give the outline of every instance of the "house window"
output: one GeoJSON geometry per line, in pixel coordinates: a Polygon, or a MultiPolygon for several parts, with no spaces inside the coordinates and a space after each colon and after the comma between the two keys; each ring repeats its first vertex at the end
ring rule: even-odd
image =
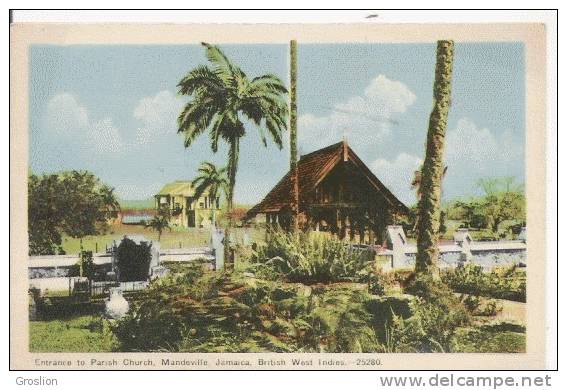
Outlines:
{"type": "Polygon", "coordinates": [[[162,204],[166,204],[167,202],[167,197],[160,197],[159,203],[162,204]]]}

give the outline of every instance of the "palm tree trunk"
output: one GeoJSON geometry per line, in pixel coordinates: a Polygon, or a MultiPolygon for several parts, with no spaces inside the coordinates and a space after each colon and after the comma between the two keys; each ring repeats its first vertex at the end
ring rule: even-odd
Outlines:
{"type": "Polygon", "coordinates": [[[450,104],[452,70],[454,47],[453,41],[438,41],[437,48],[437,57],[434,88],[434,106],[430,116],[426,148],[426,153],[422,171],[420,190],[421,195],[418,205],[419,219],[417,229],[417,253],[415,270],[419,273],[428,273],[436,275],[438,271],[437,264],[439,255],[438,240],[438,233],[440,224],[441,188],[444,167],[443,158],[445,135],[450,104]]]}
{"type": "Polygon", "coordinates": [[[235,183],[239,152],[239,138],[234,138],[230,144],[228,167],[227,167],[229,179],[229,185],[227,197],[228,226],[225,230],[224,247],[224,255],[225,269],[230,272],[234,266],[234,260],[230,240],[230,236],[233,225],[233,218],[232,214],[233,208],[233,202],[235,183]]]}
{"type": "Polygon", "coordinates": [[[297,42],[291,39],[290,44],[290,172],[292,180],[292,216],[291,227],[296,230],[298,229],[299,199],[299,183],[297,161],[297,42]]]}

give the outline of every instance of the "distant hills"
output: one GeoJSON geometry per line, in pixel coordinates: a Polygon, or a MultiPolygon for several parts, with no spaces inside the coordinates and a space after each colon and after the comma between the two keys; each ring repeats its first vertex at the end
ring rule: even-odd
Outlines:
{"type": "Polygon", "coordinates": [[[119,202],[121,209],[126,210],[128,209],[133,210],[139,210],[154,209],[155,205],[155,201],[154,198],[147,198],[149,199],[135,200],[126,200],[120,199],[119,202]]]}

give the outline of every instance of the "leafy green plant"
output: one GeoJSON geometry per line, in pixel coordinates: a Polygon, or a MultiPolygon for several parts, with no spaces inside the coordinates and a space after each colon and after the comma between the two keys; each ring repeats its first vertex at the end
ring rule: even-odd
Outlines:
{"type": "Polygon", "coordinates": [[[452,289],[456,292],[481,296],[525,302],[526,300],[526,289],[525,272],[514,265],[493,269],[489,272],[484,272],[481,266],[470,263],[444,271],[441,275],[442,280],[452,289]]]}
{"type": "Polygon", "coordinates": [[[295,232],[290,233],[279,230],[271,231],[265,245],[260,247],[251,261],[258,263],[262,263],[270,267],[289,281],[309,284],[318,283],[327,283],[355,279],[358,272],[366,268],[371,258],[368,254],[351,248],[340,241],[321,235],[311,233],[295,232]]]}
{"type": "Polygon", "coordinates": [[[62,254],[62,235],[65,234],[72,237],[81,239],[85,236],[99,234],[106,230],[108,220],[117,217],[120,207],[113,188],[106,185],[90,172],[73,170],[56,174],[30,175],[28,182],[28,217],[29,249],[30,255],[39,255],[62,254]]]}
{"type": "Polygon", "coordinates": [[[411,317],[405,320],[396,319],[390,326],[389,332],[395,343],[390,346],[401,352],[449,352],[451,348],[451,340],[457,329],[471,323],[471,318],[466,306],[443,282],[428,275],[423,274],[418,276],[405,288],[406,292],[416,296],[417,300],[414,304],[411,317]]]}
{"type": "Polygon", "coordinates": [[[467,353],[520,353],[525,352],[526,344],[525,328],[517,324],[506,322],[494,322],[474,328],[463,328],[456,331],[451,342],[451,350],[454,352],[467,353]]]}

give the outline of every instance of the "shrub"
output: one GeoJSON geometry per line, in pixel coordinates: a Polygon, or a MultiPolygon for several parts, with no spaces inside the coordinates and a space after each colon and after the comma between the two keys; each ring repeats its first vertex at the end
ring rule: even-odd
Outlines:
{"type": "Polygon", "coordinates": [[[265,281],[234,274],[229,275],[210,272],[206,272],[199,277],[195,278],[184,275],[169,276],[150,283],[150,288],[133,301],[130,313],[115,324],[114,331],[120,343],[120,350],[125,351],[231,352],[376,352],[381,349],[374,324],[374,313],[368,310],[368,299],[378,299],[369,295],[361,284],[344,284],[331,286],[319,285],[315,287],[298,284],[265,281]]]}
{"type": "Polygon", "coordinates": [[[495,268],[489,272],[484,272],[482,268],[483,267],[470,263],[447,270],[442,273],[442,280],[456,292],[475,295],[486,296],[493,298],[505,299],[523,302],[526,302],[526,291],[525,272],[514,265],[506,267],[495,268]]]}
{"type": "Polygon", "coordinates": [[[82,251],[79,255],[79,259],[77,263],[72,266],[69,271],[68,276],[75,277],[77,276],[86,277],[91,280],[96,278],[96,267],[94,263],[93,255],[92,251],[82,251]]]}
{"type": "Polygon", "coordinates": [[[368,253],[351,248],[340,241],[321,235],[300,232],[292,233],[277,230],[270,233],[267,240],[266,245],[260,247],[251,260],[256,263],[262,263],[269,267],[289,281],[309,284],[318,283],[325,283],[349,280],[354,280],[358,272],[364,269],[373,257],[368,253]]]}
{"type": "Polygon", "coordinates": [[[151,259],[151,244],[144,242],[137,244],[132,240],[124,237],[117,249],[117,264],[119,272],[120,281],[139,281],[148,279],[151,259]]]}
{"type": "Polygon", "coordinates": [[[405,319],[395,316],[386,332],[388,340],[386,344],[392,352],[449,352],[451,348],[451,340],[457,329],[470,323],[471,319],[465,305],[451,291],[444,283],[427,275],[417,275],[413,281],[407,286],[405,291],[418,297],[412,308],[413,314],[410,318],[405,319]]]}
{"type": "Polygon", "coordinates": [[[472,353],[520,353],[525,352],[526,345],[525,330],[523,326],[507,322],[495,322],[497,323],[486,324],[476,328],[467,328],[459,329],[455,334],[451,342],[451,348],[453,352],[472,353]]]}

